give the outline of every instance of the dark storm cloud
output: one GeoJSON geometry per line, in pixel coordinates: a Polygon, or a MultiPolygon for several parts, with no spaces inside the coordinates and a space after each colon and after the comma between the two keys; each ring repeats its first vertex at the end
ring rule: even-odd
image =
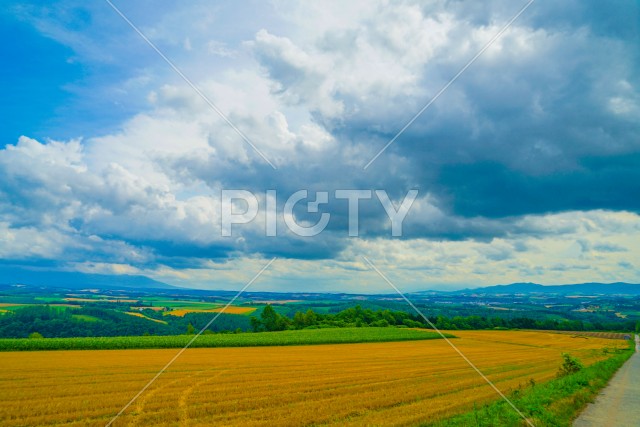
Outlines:
{"type": "Polygon", "coordinates": [[[539,214],[572,210],[587,210],[598,209],[621,210],[640,212],[640,154],[633,155],[583,159],[576,169],[563,171],[541,176],[533,176],[520,171],[510,169],[503,164],[486,162],[467,165],[453,165],[442,168],[439,181],[442,193],[448,196],[452,210],[460,215],[469,216],[502,217],[529,214],[539,214]]]}
{"type": "MultiPolygon", "coordinates": [[[[431,218],[411,211],[406,221],[404,237],[433,237],[456,240],[471,239],[487,240],[509,234],[544,232],[517,221],[519,216],[592,209],[640,211],[640,115],[638,31],[638,7],[630,2],[620,2],[606,8],[597,2],[572,2],[536,5],[497,44],[482,57],[365,172],[361,168],[429,98],[472,55],[473,51],[453,61],[448,57],[456,45],[468,43],[476,26],[507,21],[514,6],[510,1],[470,5],[452,1],[442,10],[471,25],[464,31],[452,31],[447,46],[419,69],[418,84],[413,97],[405,91],[387,91],[379,84],[371,86],[365,100],[356,89],[334,82],[340,89],[327,94],[318,89],[334,77],[334,70],[323,76],[321,71],[313,67],[313,56],[328,56],[332,61],[351,60],[358,52],[355,44],[378,43],[386,49],[393,45],[376,28],[366,27],[325,36],[310,53],[290,40],[262,34],[254,46],[256,57],[277,85],[274,93],[296,103],[307,102],[314,117],[341,144],[334,150],[317,153],[298,146],[291,157],[297,160],[283,165],[277,172],[258,166],[249,170],[222,165],[216,160],[174,160],[167,170],[179,170],[210,183],[221,181],[253,190],[273,188],[286,195],[302,188],[324,191],[340,188],[385,189],[397,200],[416,187],[441,213],[431,218]],[[327,96],[345,108],[340,115],[325,112],[321,103],[314,107],[314,99],[327,96]]],[[[387,234],[387,216],[372,203],[361,204],[361,230],[367,237],[387,234]]],[[[330,230],[345,231],[347,220],[345,207],[333,203],[330,230]]],[[[434,12],[425,6],[424,15],[434,12]]]]}
{"type": "MultiPolygon", "coordinates": [[[[442,210],[455,217],[469,218],[482,217],[494,218],[590,209],[640,211],[640,52],[637,48],[640,9],[635,2],[618,2],[606,6],[599,2],[567,2],[536,5],[521,23],[527,34],[518,33],[518,24],[499,43],[475,64],[380,157],[369,172],[359,179],[358,172],[341,166],[340,152],[333,163],[327,164],[320,174],[335,186],[335,169],[341,169],[339,176],[342,182],[374,183],[393,192],[415,186],[433,194],[442,210]]],[[[320,120],[331,127],[335,137],[350,144],[382,147],[401,126],[398,111],[403,112],[407,121],[420,106],[416,99],[394,93],[382,101],[373,97],[368,104],[347,93],[334,93],[333,98],[347,106],[344,114],[331,119],[316,111],[320,120]]],[[[274,80],[281,84],[280,92],[298,93],[304,86],[299,68],[294,82],[282,71],[285,58],[272,49],[259,57],[274,80]]],[[[509,2],[497,2],[488,7],[451,2],[451,9],[479,24],[503,18],[509,2]]],[[[463,64],[437,58],[425,65],[421,79],[422,86],[437,88],[463,64]]],[[[467,228],[468,237],[480,236],[486,231],[467,228]]],[[[434,227],[427,227],[417,234],[433,235],[434,227]]],[[[340,47],[328,46],[326,50],[338,56],[340,47]]],[[[304,172],[296,171],[296,176],[307,182],[304,172]]],[[[464,35],[456,34],[460,39],[450,43],[465,42],[464,35]]],[[[321,80],[314,72],[307,80],[321,80]]]]}

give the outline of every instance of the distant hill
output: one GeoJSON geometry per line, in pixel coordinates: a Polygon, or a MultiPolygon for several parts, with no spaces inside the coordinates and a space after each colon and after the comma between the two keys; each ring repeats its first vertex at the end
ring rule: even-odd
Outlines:
{"type": "Polygon", "coordinates": [[[590,283],[559,285],[551,285],[547,286],[533,283],[515,283],[507,285],[500,285],[471,289],[465,289],[452,292],[452,294],[527,294],[543,293],[545,294],[578,295],[640,295],[640,284],[634,284],[619,282],[614,283],[590,283]]]}
{"type": "Polygon", "coordinates": [[[75,289],[97,288],[100,289],[179,289],[175,287],[152,279],[145,276],[135,275],[116,275],[88,274],[76,272],[44,271],[30,270],[23,268],[0,266],[0,284],[7,285],[23,284],[26,285],[75,289]]]}

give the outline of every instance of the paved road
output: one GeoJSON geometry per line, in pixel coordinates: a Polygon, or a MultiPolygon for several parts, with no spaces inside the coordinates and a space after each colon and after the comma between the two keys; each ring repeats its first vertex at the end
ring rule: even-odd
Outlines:
{"type": "Polygon", "coordinates": [[[615,375],[607,386],[596,399],[594,403],[588,405],[581,415],[574,423],[574,427],[640,427],[640,338],[636,334],[636,352],[615,375]]]}

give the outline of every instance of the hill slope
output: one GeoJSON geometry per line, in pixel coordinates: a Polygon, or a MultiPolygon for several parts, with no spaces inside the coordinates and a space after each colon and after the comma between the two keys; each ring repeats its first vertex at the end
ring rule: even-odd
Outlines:
{"type": "Polygon", "coordinates": [[[597,295],[640,295],[640,284],[634,284],[619,282],[614,283],[590,283],[559,285],[548,285],[548,286],[532,283],[517,283],[506,285],[499,285],[480,288],[462,290],[453,292],[456,294],[524,294],[541,293],[552,294],[561,294],[565,295],[570,294],[597,295]]]}

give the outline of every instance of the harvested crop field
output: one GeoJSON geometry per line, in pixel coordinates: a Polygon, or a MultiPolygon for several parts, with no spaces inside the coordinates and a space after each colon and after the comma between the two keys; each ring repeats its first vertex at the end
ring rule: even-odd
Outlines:
{"type": "Polygon", "coordinates": [[[625,339],[629,339],[634,335],[630,333],[601,332],[579,331],[554,331],[554,333],[565,334],[576,336],[581,336],[601,338],[610,339],[617,339],[621,340],[625,339]]]}
{"type": "MultiPolygon", "coordinates": [[[[116,421],[115,426],[141,425],[235,425],[250,426],[319,424],[338,425],[413,425],[433,421],[472,409],[474,405],[496,399],[496,393],[442,340],[403,342],[276,347],[189,349],[116,421]]],[[[0,424],[8,426],[33,425],[104,426],[176,353],[176,349],[157,350],[115,350],[0,353],[0,385],[3,391],[0,403],[0,424]]],[[[614,346],[625,347],[625,342],[591,338],[574,338],[568,335],[533,332],[487,331],[456,331],[455,345],[506,393],[526,384],[532,379],[539,383],[553,378],[561,362],[561,352],[567,352],[590,364],[605,357],[600,349],[614,346]]]]}

